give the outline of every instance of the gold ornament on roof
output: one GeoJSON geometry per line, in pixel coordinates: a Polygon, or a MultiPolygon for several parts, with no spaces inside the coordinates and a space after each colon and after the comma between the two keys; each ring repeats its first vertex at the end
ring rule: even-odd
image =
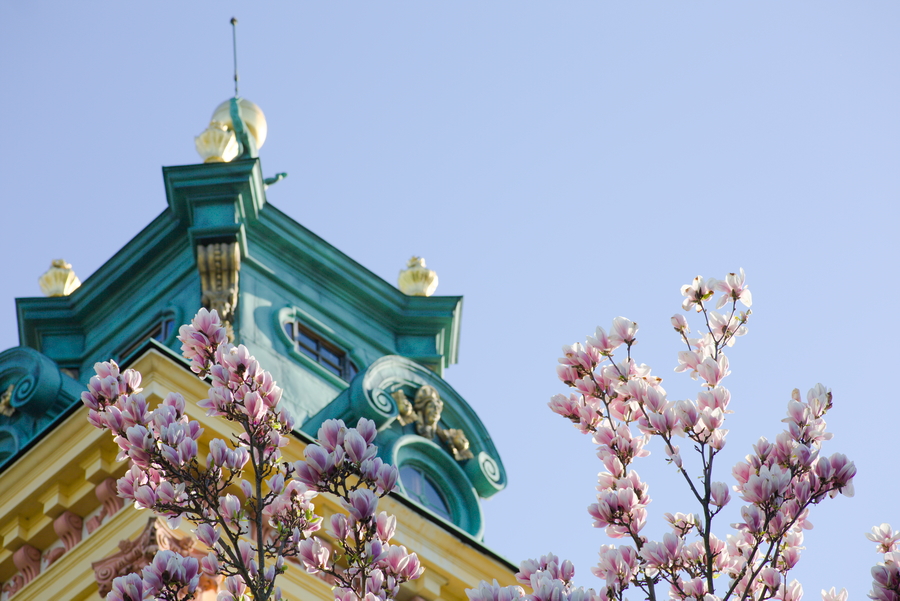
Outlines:
{"type": "Polygon", "coordinates": [[[44,295],[50,297],[54,297],[67,296],[80,287],[81,282],[72,269],[72,266],[63,259],[52,260],[50,269],[39,278],[39,284],[44,295]]]}
{"type": "Polygon", "coordinates": [[[224,162],[229,162],[237,156],[239,150],[239,146],[234,133],[227,124],[220,121],[211,121],[207,129],[195,138],[196,150],[205,163],[224,162]]]}
{"type": "MultiPolygon", "coordinates": [[[[267,139],[267,122],[264,114],[258,105],[244,98],[240,98],[238,101],[241,117],[248,132],[254,139],[258,151],[267,139]]],[[[221,103],[215,110],[210,121],[220,122],[226,125],[232,131],[233,127],[230,109],[231,108],[230,99],[221,103]]]]}
{"type": "Polygon", "coordinates": [[[425,259],[421,257],[414,256],[407,262],[407,268],[401,271],[398,278],[398,288],[405,294],[411,296],[431,296],[435,292],[438,285],[438,277],[435,271],[427,269],[425,259]]]}

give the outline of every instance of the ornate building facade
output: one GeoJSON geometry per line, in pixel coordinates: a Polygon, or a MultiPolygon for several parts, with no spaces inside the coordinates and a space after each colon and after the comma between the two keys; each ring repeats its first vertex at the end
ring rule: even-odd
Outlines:
{"type": "MultiPolygon", "coordinates": [[[[178,351],[177,329],[203,305],[225,317],[233,341],[246,345],[284,390],[283,398],[299,424],[285,458],[297,461],[325,418],[342,418],[349,424],[364,416],[377,422],[380,457],[400,468],[400,488],[383,501],[386,510],[398,516],[397,543],[417,552],[427,572],[402,590],[402,600],[464,601],[464,589],[486,578],[512,584],[514,567],[482,544],[483,520],[479,502],[503,489],[506,477],[501,459],[479,417],[441,376],[457,357],[463,298],[432,295],[437,279],[416,256],[401,276],[398,290],[266,202],[266,186],[256,149],[265,141],[265,118],[256,106],[236,98],[217,109],[211,126],[196,139],[204,164],[163,168],[168,208],[81,285],[68,265],[58,260],[40,282],[48,297],[16,299],[20,346],[0,352],[0,601],[97,599],[105,595],[113,578],[141,568],[158,548],[200,553],[188,527],[175,532],[147,511],[127,506],[115,494],[115,481],[126,469],[109,434],[90,427],[79,399],[97,361],[112,359],[143,374],[144,392],[152,405],[177,390],[189,401],[189,415],[205,428],[202,442],[231,435],[227,424],[195,407],[206,395],[206,385],[192,374],[178,351]]],[[[287,599],[330,599],[330,585],[295,566],[280,578],[287,599]]],[[[335,500],[319,496],[316,507],[326,516],[340,509],[335,500]]],[[[215,599],[217,582],[208,580],[199,599],[215,599]]]]}

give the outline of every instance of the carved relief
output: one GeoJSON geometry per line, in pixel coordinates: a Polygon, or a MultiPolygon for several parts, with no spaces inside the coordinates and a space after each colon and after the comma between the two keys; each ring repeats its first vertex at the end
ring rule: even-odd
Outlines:
{"type": "Polygon", "coordinates": [[[25,583],[24,577],[20,574],[16,574],[2,586],[2,592],[7,594],[7,598],[9,598],[16,594],[24,585],[25,583]]]}
{"type": "Polygon", "coordinates": [[[202,295],[201,304],[209,310],[216,310],[223,324],[227,329],[229,341],[233,340],[233,323],[238,297],[238,278],[240,267],[240,256],[238,247],[235,242],[229,243],[216,243],[197,246],[197,259],[201,280],[202,295]]]}
{"type": "Polygon", "coordinates": [[[443,403],[436,389],[428,385],[423,385],[417,391],[412,403],[403,391],[399,389],[390,394],[397,403],[398,411],[397,421],[403,426],[415,422],[417,433],[424,438],[433,439],[435,435],[444,443],[457,461],[472,459],[473,455],[469,449],[470,444],[464,432],[460,429],[446,429],[441,427],[439,423],[442,415],[443,403]]]}
{"type": "Polygon", "coordinates": [[[11,400],[13,391],[15,387],[15,384],[10,384],[2,394],[0,394],[0,415],[8,417],[14,416],[15,408],[11,406],[11,400]]]}
{"type": "Polygon", "coordinates": [[[183,555],[189,555],[195,542],[188,538],[181,539],[161,519],[151,518],[148,522],[147,526],[135,540],[122,540],[119,544],[120,551],[111,556],[91,564],[95,574],[95,579],[98,583],[100,596],[105,598],[111,589],[112,581],[117,577],[141,571],[145,566],[149,565],[158,550],[170,550],[183,555]]]}
{"type": "Polygon", "coordinates": [[[419,435],[430,439],[434,437],[436,429],[440,420],[443,408],[443,402],[434,388],[428,385],[424,385],[417,390],[413,405],[417,415],[416,422],[416,430],[419,435]]]}
{"type": "Polygon", "coordinates": [[[463,431],[459,429],[439,429],[438,434],[441,439],[448,448],[456,461],[461,461],[465,459],[471,459],[474,457],[471,451],[469,450],[470,444],[463,431]]]}
{"type": "Polygon", "coordinates": [[[394,398],[398,408],[398,420],[401,425],[405,425],[416,420],[416,416],[414,412],[413,406],[402,390],[398,389],[391,394],[392,398],[394,398]]]}

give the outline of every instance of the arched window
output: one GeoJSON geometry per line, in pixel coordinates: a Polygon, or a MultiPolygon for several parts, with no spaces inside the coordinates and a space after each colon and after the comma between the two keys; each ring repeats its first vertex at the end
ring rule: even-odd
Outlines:
{"type": "Polygon", "coordinates": [[[294,344],[297,351],[305,355],[330,372],[346,381],[350,381],[358,373],[358,369],[350,360],[347,353],[295,320],[285,322],[283,326],[285,334],[294,344]]]}
{"type": "Polygon", "coordinates": [[[399,469],[400,478],[407,493],[413,500],[449,521],[453,521],[449,507],[440,489],[429,476],[416,467],[405,465],[399,469]]]}

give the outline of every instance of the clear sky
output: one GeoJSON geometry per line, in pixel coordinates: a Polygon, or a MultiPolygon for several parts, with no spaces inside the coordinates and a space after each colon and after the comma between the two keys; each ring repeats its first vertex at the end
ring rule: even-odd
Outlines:
{"type": "MultiPolygon", "coordinates": [[[[561,347],[624,315],[641,324],[636,356],[653,367],[674,400],[697,394],[692,380],[672,372],[679,344],[667,321],[680,307],[679,287],[698,274],[720,277],[743,266],[755,298],[750,330],[730,354],[734,416],[719,479],[731,481],[730,468],[760,435],[775,438],[792,388],[806,390],[820,380],[835,391],[827,453],[843,451],[857,463],[856,498],[838,498],[813,509],[802,567],[795,572],[812,600],[822,588],[848,586],[852,599],[864,599],[877,556],[863,532],[887,520],[900,528],[898,446],[898,327],[893,303],[898,297],[897,241],[900,144],[900,3],[887,1],[493,2],[193,2],[124,3],[6,2],[0,9],[3,223],[0,239],[0,349],[17,345],[13,298],[40,295],[37,279],[54,258],[66,258],[84,280],[166,207],[160,167],[199,162],[192,145],[217,104],[232,95],[230,17],[238,16],[241,93],[261,106],[269,120],[269,137],[260,154],[265,176],[287,170],[289,178],[268,190],[269,201],[391,283],[411,254],[423,255],[440,276],[438,293],[466,295],[459,362],[445,376],[474,406],[492,433],[508,470],[509,488],[485,504],[487,544],[516,562],[551,550],[575,560],[580,583],[599,584],[588,572],[605,537],[586,514],[600,466],[590,442],[545,407],[550,395],[563,391],[553,371],[561,347]]],[[[695,511],[658,451],[635,466],[651,485],[651,535],[662,534],[661,513],[695,511]]],[[[723,538],[741,503],[735,499],[716,533],[723,538]]]]}

